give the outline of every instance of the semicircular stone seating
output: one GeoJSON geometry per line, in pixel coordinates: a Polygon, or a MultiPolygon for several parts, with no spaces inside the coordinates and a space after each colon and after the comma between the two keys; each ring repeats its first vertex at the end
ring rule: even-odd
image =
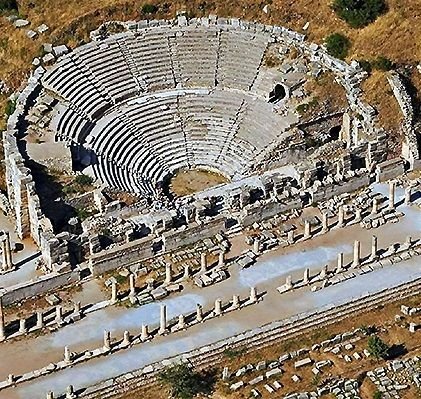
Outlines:
{"type": "Polygon", "coordinates": [[[250,91],[259,71],[271,35],[251,29],[246,30],[226,24],[178,26],[163,25],[121,33],[104,40],[87,44],[60,59],[43,77],[43,88],[59,100],[52,123],[57,139],[74,145],[87,147],[92,155],[92,167],[95,177],[108,186],[145,195],[155,195],[157,188],[166,176],[180,169],[203,168],[216,171],[231,179],[241,178],[251,166],[257,154],[278,137],[283,128],[282,120],[265,99],[256,97],[250,91]]]}

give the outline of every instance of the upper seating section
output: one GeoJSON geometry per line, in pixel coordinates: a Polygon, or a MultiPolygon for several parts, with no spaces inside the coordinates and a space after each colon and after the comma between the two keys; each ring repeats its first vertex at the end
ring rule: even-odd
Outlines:
{"type": "Polygon", "coordinates": [[[62,58],[58,62],[44,77],[44,86],[67,103],[69,107],[78,109],[79,113],[93,119],[114,105],[144,93],[184,88],[214,87],[236,89],[249,91],[257,75],[270,35],[251,28],[247,29],[226,25],[213,24],[209,26],[195,25],[180,26],[160,25],[117,34],[100,41],[95,41],[80,47],[62,58]]]}

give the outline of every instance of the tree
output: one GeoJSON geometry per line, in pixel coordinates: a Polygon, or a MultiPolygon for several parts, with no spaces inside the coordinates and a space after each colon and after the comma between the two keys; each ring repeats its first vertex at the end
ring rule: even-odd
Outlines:
{"type": "Polygon", "coordinates": [[[156,5],[147,3],[142,6],[142,10],[143,14],[154,14],[158,11],[158,7],[156,5]]]}
{"type": "Polygon", "coordinates": [[[160,373],[159,376],[160,381],[170,387],[172,398],[187,399],[193,399],[198,393],[206,394],[210,394],[213,388],[215,381],[215,374],[212,370],[209,372],[196,372],[187,365],[182,363],[170,366],[160,373]]]}
{"type": "Polygon", "coordinates": [[[374,21],[380,15],[385,12],[387,8],[386,5],[385,0],[334,0],[332,7],[339,17],[347,22],[352,28],[360,28],[365,26],[374,21]]]}
{"type": "Polygon", "coordinates": [[[11,11],[17,11],[18,9],[18,5],[16,1],[17,0],[0,0],[0,12],[11,11]]]}
{"type": "Polygon", "coordinates": [[[329,54],[336,58],[343,59],[347,56],[350,47],[350,43],[349,39],[345,36],[339,33],[333,33],[326,38],[325,43],[327,51],[329,54]]]}
{"type": "Polygon", "coordinates": [[[368,338],[368,350],[377,360],[381,359],[385,359],[388,357],[389,347],[389,346],[376,335],[368,338]]]}
{"type": "Polygon", "coordinates": [[[373,394],[373,399],[382,399],[382,393],[378,390],[376,390],[373,394]]]}
{"type": "Polygon", "coordinates": [[[376,69],[384,71],[388,71],[392,69],[393,67],[393,63],[387,58],[383,56],[379,56],[371,63],[373,68],[376,69]]]}

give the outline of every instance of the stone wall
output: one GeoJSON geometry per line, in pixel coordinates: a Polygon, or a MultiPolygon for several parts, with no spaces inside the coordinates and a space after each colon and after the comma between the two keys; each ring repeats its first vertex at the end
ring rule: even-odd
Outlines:
{"type": "Polygon", "coordinates": [[[403,116],[402,128],[405,136],[404,141],[402,144],[402,156],[409,162],[411,169],[420,167],[420,150],[418,147],[417,135],[414,126],[414,112],[411,98],[406,89],[400,75],[396,72],[390,72],[388,76],[388,81],[399,105],[403,116]]]}
{"type": "Polygon", "coordinates": [[[45,294],[48,292],[60,287],[72,284],[80,280],[80,275],[79,271],[70,271],[59,274],[55,273],[44,275],[33,281],[29,281],[8,287],[4,291],[4,295],[2,298],[4,305],[9,305],[23,300],[28,298],[45,294]]]}

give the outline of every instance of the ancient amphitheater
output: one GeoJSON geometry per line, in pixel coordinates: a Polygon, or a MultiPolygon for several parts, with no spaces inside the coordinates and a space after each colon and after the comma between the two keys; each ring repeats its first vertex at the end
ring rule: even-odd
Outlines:
{"type": "MultiPolygon", "coordinates": [[[[360,86],[367,75],[356,61],[349,64],[331,57],[322,46],[307,42],[306,36],[281,27],[213,16],[191,20],[182,15],[173,20],[106,23],[91,33],[91,42],[69,51],[64,45],[56,48],[57,61],[52,65],[37,66],[17,99],[17,106],[3,135],[8,193],[1,197],[3,234],[0,285],[0,357],[11,361],[0,365],[0,398],[124,398],[126,393],[153,384],[159,371],[172,362],[186,361],[197,367],[220,364],[226,351],[245,347],[250,351],[334,322],[354,313],[419,294],[421,273],[419,268],[420,242],[420,137],[414,124],[411,99],[399,75],[391,71],[388,80],[403,113],[401,155],[387,158],[388,133],[376,127],[376,110],[362,99],[360,86]],[[322,102],[309,91],[307,83],[326,77],[343,92],[344,103],[329,112],[317,111],[309,118],[299,110],[322,102]],[[91,176],[90,190],[64,199],[49,190],[48,170],[72,176],[91,176]],[[187,195],[180,194],[174,177],[183,173],[197,180],[197,188],[187,195]]],[[[252,389],[237,378],[229,383],[231,391],[252,389]]],[[[258,397],[259,386],[250,392],[258,397]]],[[[415,334],[418,324],[409,324],[415,334]]],[[[227,367],[223,379],[229,380],[227,367]]]]}

